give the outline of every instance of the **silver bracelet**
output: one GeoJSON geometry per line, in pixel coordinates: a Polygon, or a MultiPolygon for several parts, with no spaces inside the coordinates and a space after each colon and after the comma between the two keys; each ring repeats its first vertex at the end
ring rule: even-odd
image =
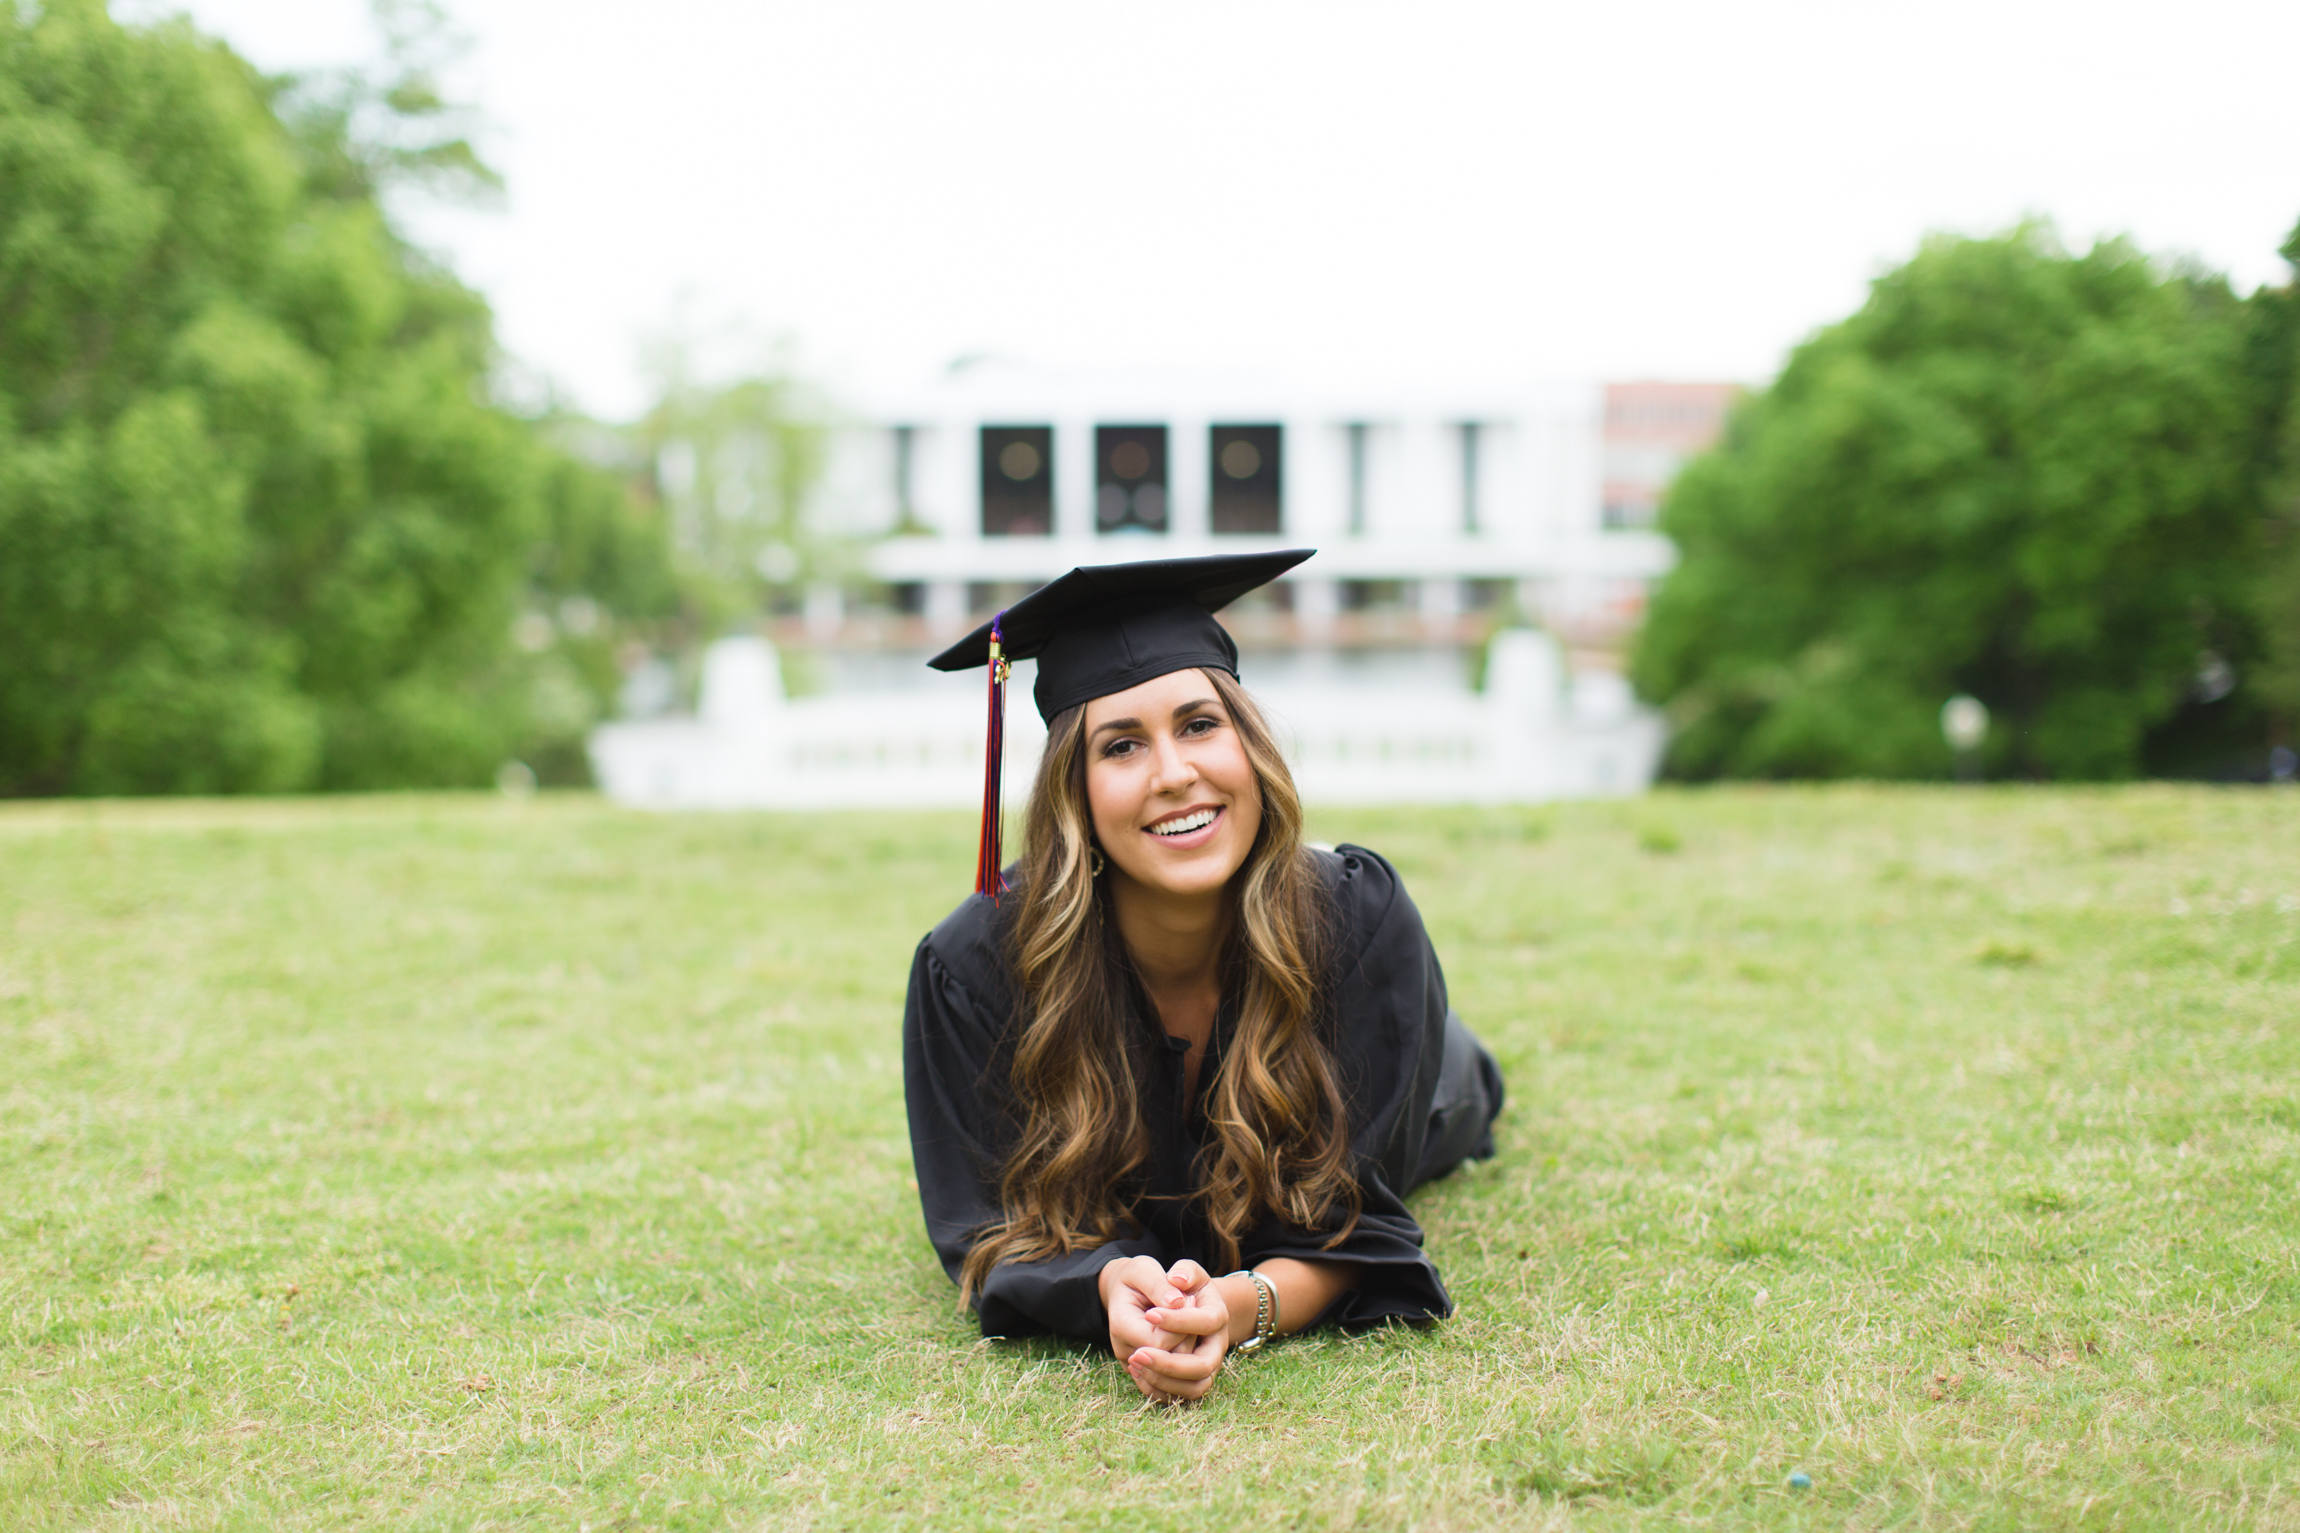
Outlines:
{"type": "Polygon", "coordinates": [[[1232,1350],[1239,1352],[1249,1352],[1260,1348],[1275,1336],[1278,1324],[1279,1302],[1274,1283],[1260,1272],[1248,1268],[1230,1274],[1230,1278],[1243,1277],[1250,1279],[1256,1289],[1257,1305],[1254,1333],[1248,1338],[1238,1343],[1232,1350]]]}

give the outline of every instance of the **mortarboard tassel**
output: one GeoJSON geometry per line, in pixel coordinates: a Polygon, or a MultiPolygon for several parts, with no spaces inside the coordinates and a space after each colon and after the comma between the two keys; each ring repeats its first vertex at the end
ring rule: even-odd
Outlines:
{"type": "Polygon", "coordinates": [[[1001,856],[1003,735],[1006,685],[1011,667],[1003,656],[1000,624],[1005,614],[1001,611],[993,621],[989,642],[989,691],[984,795],[975,892],[991,897],[995,903],[1004,891],[1001,856]]]}

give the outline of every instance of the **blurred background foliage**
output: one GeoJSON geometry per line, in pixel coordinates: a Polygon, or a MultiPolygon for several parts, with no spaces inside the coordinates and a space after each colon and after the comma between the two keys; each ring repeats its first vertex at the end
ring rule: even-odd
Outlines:
{"type": "MultiPolygon", "coordinates": [[[[273,791],[483,783],[516,758],[547,782],[584,782],[586,731],[649,678],[648,708],[676,705],[679,673],[704,640],[854,580],[851,549],[810,533],[804,506],[824,471],[828,410],[782,363],[711,373],[692,335],[655,344],[656,406],[628,427],[507,400],[489,309],[394,224],[393,198],[495,196],[500,182],[473,147],[474,116],[439,86],[458,44],[430,0],[378,0],[382,62],[369,70],[268,78],[184,22],[122,27],[99,0],[0,1],[0,795],[273,791]]],[[[1938,238],[1876,284],[1862,310],[1810,338],[1671,490],[1662,517],[1682,560],[1657,589],[1632,662],[1638,689],[1673,717],[1668,770],[1682,778],[1948,775],[1940,703],[1968,691],[1993,710],[1987,770],[1998,777],[2251,776],[2300,723],[2300,298],[2293,283],[2240,298],[2222,279],[2107,242],[2079,256],[2037,224],[1991,239],[1938,238]]]]}
{"type": "Polygon", "coordinates": [[[697,606],[711,624],[724,627],[761,611],[796,611],[804,588],[855,576],[844,543],[817,534],[806,514],[809,498],[826,471],[832,410],[780,359],[726,382],[704,364],[705,343],[682,322],[652,341],[645,359],[657,402],[627,435],[647,468],[649,491],[663,508],[664,529],[697,606]]]}
{"type": "MultiPolygon", "coordinates": [[[[675,649],[737,606],[707,536],[688,560],[670,535],[656,468],[676,422],[623,432],[558,411],[507,408],[487,304],[401,236],[386,206],[396,192],[487,197],[498,185],[435,81],[455,41],[428,4],[383,4],[384,66],[372,71],[270,79],[182,22],[122,27],[97,0],[0,1],[0,635],[0,794],[223,792],[485,783],[508,758],[527,759],[547,781],[583,779],[582,735],[610,704],[633,650],[675,649]]],[[[708,415],[718,395],[688,381],[675,410],[708,415]]],[[[789,497],[813,461],[791,450],[778,479],[789,497]]],[[[737,384],[755,425],[781,400],[737,384]]]]}
{"type": "MultiPolygon", "coordinates": [[[[1997,720],[1986,747],[1990,775],[2063,778],[2257,774],[2300,708],[2300,508],[2294,375],[2300,344],[2292,286],[2239,299],[2218,276],[2155,263],[2121,242],[2072,256],[2039,224],[1992,239],[1938,238],[1875,284],[1864,308],[1798,347],[1775,384],[1743,402],[1718,447],[1685,468],[1661,517],[1682,561],[1657,589],[1632,662],[1638,689],[1673,715],[1668,769],[1680,777],[1943,777],[1953,766],[1938,723],[1943,699],[1961,691],[1981,698],[1997,720]]],[[[2284,254],[2300,263],[2300,233],[2284,254]]]]}
{"type": "Polygon", "coordinates": [[[2277,740],[2288,747],[2300,744],[2300,227],[2296,227],[2280,251],[2293,270],[2295,280],[2255,295],[2249,359],[2263,444],[2260,456],[2266,514],[2264,558],[2258,590],[2265,652],[2254,679],[2260,702],[2269,711],[2277,740]]]}

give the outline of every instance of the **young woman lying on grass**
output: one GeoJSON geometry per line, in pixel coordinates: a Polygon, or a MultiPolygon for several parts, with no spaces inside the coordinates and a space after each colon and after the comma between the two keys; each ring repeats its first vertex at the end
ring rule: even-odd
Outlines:
{"type": "MultiPolygon", "coordinates": [[[[1027,856],[956,909],[917,948],[904,1021],[906,1092],[918,1182],[930,1240],[988,1336],[1051,1332],[1108,1343],[1146,1397],[1167,1403],[1202,1399],[1230,1352],[1312,1326],[1442,1318],[1453,1307],[1402,1197],[1467,1158],[1487,1156],[1503,1088],[1496,1064],[1449,1009],[1439,961],[1394,869],[1369,850],[1306,848],[1298,794],[1267,726],[1236,680],[1236,651],[1211,612],[1306,554],[1082,568],[1000,616],[1006,656],[1040,658],[1036,697],[1051,731],[1029,801],[1027,856]]],[[[935,662],[947,670],[997,660],[988,628],[935,662]]]]}

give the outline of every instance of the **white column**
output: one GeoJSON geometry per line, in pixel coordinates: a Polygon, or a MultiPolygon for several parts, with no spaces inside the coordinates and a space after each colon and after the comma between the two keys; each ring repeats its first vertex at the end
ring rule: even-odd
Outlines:
{"type": "Polygon", "coordinates": [[[1093,421],[1083,418],[1065,417],[1054,424],[1054,529],[1058,540],[1083,543],[1093,537],[1095,480],[1093,421]]]}
{"type": "Polygon", "coordinates": [[[1338,584],[1334,580],[1304,577],[1293,581],[1295,612],[1305,641],[1317,642],[1329,636],[1340,608],[1338,584]]]}
{"type": "Polygon", "coordinates": [[[947,418],[917,433],[914,490],[921,519],[944,539],[965,544],[977,543],[981,537],[979,467],[979,423],[969,417],[947,418]]]}
{"type": "Polygon", "coordinates": [[[1458,617],[1463,609],[1462,582],[1451,578],[1428,578],[1419,582],[1418,599],[1419,612],[1425,621],[1435,624],[1449,622],[1458,617]]]}
{"type": "Polygon", "coordinates": [[[1445,421],[1417,417],[1401,422],[1396,433],[1397,461],[1392,480],[1396,491],[1381,515],[1371,518],[1373,530],[1387,540],[1447,538],[1459,533],[1460,499],[1458,444],[1445,421]]]}
{"type": "Polygon", "coordinates": [[[1518,612],[1523,620],[1536,626],[1547,628],[1552,624],[1551,612],[1553,605],[1550,589],[1552,582],[1548,577],[1529,577],[1520,578],[1516,583],[1515,595],[1518,612]]]}
{"type": "Polygon", "coordinates": [[[1281,536],[1286,542],[1325,547],[1346,536],[1348,511],[1348,441],[1345,427],[1307,416],[1293,416],[1282,422],[1281,536]]]}
{"type": "Polygon", "coordinates": [[[1201,542],[1211,536],[1210,509],[1212,468],[1210,442],[1211,420],[1201,415],[1179,415],[1167,420],[1167,446],[1169,534],[1178,541],[1201,542]]]}
{"type": "Polygon", "coordinates": [[[1524,423],[1517,418],[1487,418],[1480,427],[1480,537],[1486,542],[1513,547],[1523,544],[1531,518],[1525,468],[1527,444],[1524,423]]]}
{"type": "Polygon", "coordinates": [[[805,626],[809,639],[821,645],[835,641],[844,622],[845,610],[843,594],[838,585],[819,581],[806,589],[804,605],[805,626]]]}
{"type": "Polygon", "coordinates": [[[967,593],[964,581],[929,581],[925,593],[925,613],[930,631],[942,638],[954,637],[965,630],[967,614],[967,593]]]}
{"type": "Polygon", "coordinates": [[[761,637],[734,637],[713,642],[704,652],[698,709],[702,722],[715,730],[742,732],[768,728],[780,717],[785,698],[778,653],[771,642],[761,637]]]}
{"type": "Polygon", "coordinates": [[[1403,520],[1399,507],[1403,504],[1407,489],[1404,472],[1403,429],[1394,421],[1370,421],[1366,423],[1366,498],[1362,536],[1369,540],[1380,536],[1384,529],[1403,520]]]}
{"type": "Polygon", "coordinates": [[[1601,386],[1591,385],[1573,391],[1559,414],[1555,476],[1552,485],[1553,504],[1552,527],[1565,538],[1587,537],[1601,530],[1603,395],[1601,386]]]}
{"type": "Polygon", "coordinates": [[[1483,705],[1489,730],[1490,770],[1486,791],[1495,800],[1524,802],[1555,796],[1562,742],[1558,723],[1564,700],[1564,660],[1553,638],[1527,629],[1513,629],[1494,635],[1489,652],[1483,705]]]}

